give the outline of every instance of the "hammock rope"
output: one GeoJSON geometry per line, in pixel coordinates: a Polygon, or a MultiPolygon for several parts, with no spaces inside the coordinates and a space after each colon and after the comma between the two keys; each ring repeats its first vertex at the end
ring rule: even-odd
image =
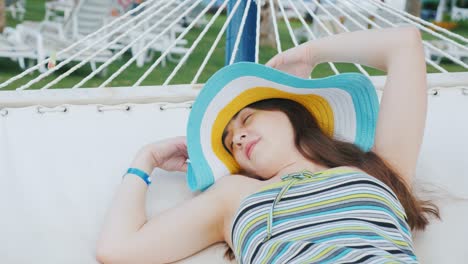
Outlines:
{"type": "Polygon", "coordinates": [[[277,17],[276,13],[276,9],[274,8],[274,4],[272,0],[269,0],[270,7],[270,11],[272,15],[273,16],[271,16],[274,27],[275,38],[277,47],[278,54],[282,52],[282,50],[279,33],[276,16],[277,17]]]}
{"type": "MultiPolygon", "coordinates": [[[[313,4],[314,3],[322,10],[328,15],[332,18],[332,20],[344,30],[346,31],[344,32],[350,32],[350,30],[349,30],[329,12],[326,8],[324,8],[322,4],[315,0],[313,0],[313,4]]],[[[360,65],[355,63],[353,63],[361,72],[362,73],[368,77],[370,76],[368,72],[360,65]]],[[[327,34],[331,36],[333,34],[325,27],[327,34]]],[[[318,17],[314,14],[315,18],[316,16],[318,20],[320,18],[318,17]]],[[[310,10],[308,7],[308,11],[310,14],[310,10]]]]}
{"type": "MultiPolygon", "coordinates": [[[[124,54],[128,50],[145,41],[139,50],[133,52],[132,57],[128,60],[100,84],[96,88],[106,88],[139,58],[146,55],[149,50],[192,11],[201,4],[202,0],[179,1],[175,0],[168,1],[148,0],[99,29],[57,53],[58,58],[74,50],[77,51],[52,68],[18,87],[16,91],[31,89],[33,85],[50,76],[87,51],[94,51],[83,60],[45,84],[39,90],[47,90],[55,86],[61,81],[126,37],[130,37],[130,41],[103,63],[68,90],[74,90],[82,87],[95,76],[124,54]],[[155,24],[144,27],[156,18],[155,24]],[[133,32],[138,32],[138,36],[131,38],[133,32]],[[105,41],[104,46],[97,45],[105,41]],[[152,35],[149,41],[147,35],[152,35]]],[[[345,32],[352,32],[350,26],[354,25],[366,31],[368,23],[374,28],[395,27],[402,23],[415,26],[421,30],[464,52],[468,52],[468,39],[391,6],[376,0],[357,1],[353,0],[345,0],[338,2],[313,0],[309,2],[301,1],[268,1],[277,53],[283,52],[277,18],[281,17],[294,46],[300,45],[290,19],[298,19],[310,39],[317,39],[315,32],[301,14],[300,10],[311,16],[318,29],[324,31],[327,36],[335,34],[325,23],[325,19],[345,32]],[[287,2],[294,15],[288,15],[285,6],[287,2]],[[352,25],[340,22],[341,18],[346,18],[352,25]],[[317,7],[315,11],[311,10],[310,3],[317,7]],[[375,17],[376,21],[370,20],[369,15],[375,17]],[[317,10],[322,12],[319,16],[317,10]]],[[[247,22],[252,0],[236,0],[214,41],[204,43],[208,31],[219,18],[222,11],[226,9],[229,1],[225,0],[218,8],[201,32],[189,47],[184,49],[183,54],[168,77],[163,82],[162,87],[170,85],[188,59],[202,43],[210,47],[189,85],[198,85],[198,81],[206,66],[227,29],[232,24],[234,13],[242,12],[237,33],[227,64],[231,64],[236,61],[244,32],[248,26],[256,26],[255,47],[255,62],[259,62],[260,52],[261,12],[264,1],[255,0],[257,7],[256,20],[248,25],[247,22]],[[239,10],[242,1],[246,6],[239,10]]],[[[161,54],[130,87],[140,87],[150,74],[155,73],[156,69],[171,52],[178,43],[184,39],[218,1],[211,0],[197,15],[164,49],[161,54]]],[[[468,64],[449,51],[438,47],[423,39],[423,45],[437,56],[445,57],[467,70],[468,64]]],[[[49,62],[52,58],[47,58],[36,65],[0,84],[0,90],[21,79],[49,62]]],[[[454,78],[449,71],[426,56],[426,62],[444,75],[448,80],[457,79],[456,84],[461,77],[454,78]]],[[[333,62],[327,62],[334,74],[341,73],[333,62]]],[[[360,64],[354,64],[362,74],[371,76],[360,64]]]]}
{"type": "MultiPolygon", "coordinates": [[[[200,18],[202,18],[215,2],[216,1],[212,1],[194,20],[180,35],[167,49],[149,68],[133,85],[132,87],[140,86],[143,81],[147,78],[149,74],[153,72],[154,70],[159,64],[169,53],[171,49],[175,46],[177,42],[183,38],[196,23],[200,18]]],[[[197,47],[200,41],[209,29],[221,12],[227,2],[226,0],[222,7],[221,7],[207,24],[207,25],[200,34],[194,42],[188,51],[186,55],[188,54],[192,54],[194,48],[197,47]]],[[[186,60],[185,55],[184,56],[179,64],[183,64],[186,60]]]]}
{"type": "MultiPolygon", "coordinates": [[[[146,34],[150,33],[160,25],[167,19],[180,10],[183,10],[185,4],[190,2],[188,1],[183,1],[181,5],[174,8],[162,18],[157,22],[148,28],[141,34],[122,49],[109,60],[107,61],[94,71],[74,86],[71,88],[79,88],[85,83],[92,78],[98,73],[108,66],[110,63],[114,61],[139,41],[144,38],[146,34]]],[[[180,14],[176,20],[175,20],[161,32],[150,42],[146,44],[144,50],[154,43],[158,40],[176,24],[199,4],[203,0],[198,0],[194,3],[181,14],[180,14]]],[[[124,64],[122,67],[125,69],[131,64],[124,64]]],[[[131,60],[136,60],[137,56],[133,56],[131,60]]],[[[102,84],[99,88],[103,88],[102,84]]]]}
{"type": "MultiPolygon", "coordinates": [[[[192,85],[196,84],[202,72],[205,68],[215,49],[221,39],[229,24],[237,10],[241,2],[237,1],[227,18],[225,22],[219,32],[216,38],[201,65],[191,83],[192,85]]],[[[224,4],[227,4],[228,0],[226,0],[224,4]]],[[[171,78],[174,76],[170,76],[171,78]]]]}
{"type": "MultiPolygon", "coordinates": [[[[296,7],[291,0],[288,0],[295,13],[302,24],[310,36],[312,40],[318,39],[317,38],[308,25],[296,7]]],[[[339,72],[333,62],[327,62],[327,63],[330,67],[336,76],[337,73],[338,75],[339,73],[339,72]]]]}
{"type": "MultiPolygon", "coordinates": [[[[468,68],[468,65],[444,51],[436,47],[430,43],[424,40],[422,41],[424,45],[433,49],[439,52],[456,63],[465,68],[468,68]]],[[[411,24],[416,26],[421,29],[427,32],[428,32],[428,29],[398,14],[397,15],[405,21],[411,24]]],[[[388,25],[393,26],[398,26],[393,23],[389,21],[381,16],[377,14],[374,14],[374,16],[380,19],[388,24],[388,25]]],[[[448,42],[453,44],[465,50],[466,51],[468,51],[468,47],[465,47],[447,38],[445,38],[448,42]]],[[[353,0],[346,0],[352,2],[353,4],[359,8],[367,10],[364,7],[353,0]]],[[[433,31],[433,35],[440,35],[442,38],[443,36],[433,31]]],[[[374,1],[370,2],[375,5],[374,1]]]]}
{"type": "MultiPolygon", "coordinates": [[[[373,26],[377,28],[382,28],[382,27],[367,17],[356,11],[355,9],[351,8],[352,12],[373,26]]],[[[426,62],[437,69],[441,72],[445,73],[447,72],[449,72],[428,58],[425,58],[426,62]]],[[[389,25],[392,26],[396,26],[396,25],[384,18],[376,14],[374,15],[377,19],[378,18],[385,22],[389,25]]],[[[360,24],[358,25],[364,29],[366,28],[362,25],[360,24]]],[[[427,45],[427,42],[426,44],[424,40],[423,42],[423,45],[427,45]]],[[[369,10],[367,9],[363,9],[367,11],[369,10]]],[[[356,5],[358,4],[352,3],[356,5]]]]}
{"type": "MultiPolygon", "coordinates": [[[[183,13],[165,29],[161,32],[153,39],[149,42],[137,53],[105,81],[97,88],[103,88],[106,86],[132,64],[138,57],[142,55],[164,35],[171,28],[181,19],[198,5],[201,1],[198,1],[191,6],[183,13]]],[[[139,86],[141,83],[153,70],[169,53],[170,51],[177,43],[180,40],[187,34],[206,13],[215,2],[216,1],[211,1],[209,4],[189,25],[171,44],[166,50],[153,64],[137,81],[132,87],[139,86]]],[[[129,48],[131,48],[132,44],[128,44],[129,48]]],[[[193,51],[189,51],[187,53],[189,54],[193,51]]]]}
{"type": "MultiPolygon", "coordinates": [[[[116,19],[110,23],[104,26],[95,32],[88,35],[79,41],[73,44],[59,52],[55,55],[59,56],[63,55],[71,51],[80,45],[87,42],[88,40],[93,39],[97,36],[111,28],[118,23],[126,19],[136,13],[139,14],[135,18],[141,15],[141,16],[146,12],[137,13],[148,5],[153,3],[158,0],[149,0],[142,3],[137,8],[133,9],[121,16],[116,19]]],[[[0,83],[0,89],[1,89],[22,78],[27,75],[32,73],[37,70],[42,66],[40,65],[45,65],[49,63],[50,59],[49,57],[41,62],[17,75],[2,83],[0,83]]],[[[99,40],[105,39],[105,36],[98,39],[99,40]]],[[[58,65],[51,69],[52,72],[58,65]]],[[[93,45],[98,43],[101,41],[96,41],[93,45]]],[[[154,6],[155,9],[158,6],[154,6]]],[[[111,36],[110,32],[108,35],[111,36]]],[[[113,33],[117,32],[117,30],[114,32],[113,33]]],[[[75,55],[78,56],[79,54],[75,55]]]]}

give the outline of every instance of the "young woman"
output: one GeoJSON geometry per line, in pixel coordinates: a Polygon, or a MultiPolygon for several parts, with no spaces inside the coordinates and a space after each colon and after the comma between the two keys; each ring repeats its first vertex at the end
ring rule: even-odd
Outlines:
{"type": "MultiPolygon", "coordinates": [[[[145,214],[145,195],[148,185],[134,174],[127,174],[117,192],[106,219],[98,244],[97,259],[104,263],[169,263],[185,258],[218,242],[226,242],[229,248],[226,255],[242,263],[381,263],[386,262],[417,263],[411,240],[410,229],[424,229],[431,214],[438,217],[438,210],[433,204],[417,199],[411,189],[425,124],[427,102],[424,54],[419,30],[411,27],[390,29],[361,31],[337,35],[308,42],[279,54],[270,60],[266,65],[306,79],[317,64],[328,61],[357,63],[370,66],[387,72],[387,78],[378,116],[374,143],[370,151],[364,151],[354,144],[330,137],[320,129],[319,121],[301,104],[287,99],[275,98],[255,102],[239,110],[224,129],[222,138],[216,144],[222,145],[230,153],[241,169],[239,174],[221,178],[205,192],[177,207],[148,219],[145,214]]],[[[165,170],[187,171],[187,148],[184,136],[145,145],[136,156],[131,166],[149,174],[156,166],[165,170]]]]}

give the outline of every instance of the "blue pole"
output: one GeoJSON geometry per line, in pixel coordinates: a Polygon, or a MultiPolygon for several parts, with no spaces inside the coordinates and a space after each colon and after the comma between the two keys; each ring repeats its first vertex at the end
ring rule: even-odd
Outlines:
{"type": "MultiPolygon", "coordinates": [[[[249,11],[246,18],[245,24],[238,48],[238,50],[234,62],[245,61],[255,62],[256,30],[256,24],[257,6],[256,1],[252,0],[251,2],[249,11]]],[[[237,10],[228,26],[226,34],[225,63],[225,66],[229,64],[234,47],[237,36],[239,32],[242,18],[244,11],[247,6],[247,0],[240,0],[241,2],[237,10]]],[[[237,1],[229,0],[228,7],[228,16],[233,8],[237,1]]]]}

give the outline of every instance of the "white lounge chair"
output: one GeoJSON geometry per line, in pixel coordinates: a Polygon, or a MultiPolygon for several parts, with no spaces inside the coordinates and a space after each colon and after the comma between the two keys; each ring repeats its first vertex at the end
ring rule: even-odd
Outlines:
{"type": "MultiPolygon", "coordinates": [[[[14,29],[9,27],[5,28],[3,34],[0,34],[0,57],[6,57],[18,62],[20,67],[24,69],[29,65],[30,60],[38,61],[42,61],[45,57],[43,51],[43,45],[42,36],[36,31],[20,25],[14,29]]],[[[46,70],[44,66],[41,66],[39,70],[42,72],[46,70]]]]}
{"type": "Polygon", "coordinates": [[[62,23],[68,20],[73,11],[76,6],[77,1],[73,0],[55,0],[53,1],[49,1],[45,3],[45,16],[44,20],[49,21],[53,21],[62,22],[62,23]]]}
{"type": "MultiPolygon", "coordinates": [[[[463,7],[456,5],[464,1],[454,0],[450,0],[450,7],[451,11],[450,15],[452,20],[461,20],[468,19],[468,8],[465,6],[463,7]]],[[[447,0],[440,0],[439,3],[436,16],[435,21],[440,22],[443,20],[443,16],[445,12],[448,5],[447,4],[447,0]]]]}
{"type": "Polygon", "coordinates": [[[6,0],[6,10],[10,12],[12,17],[15,19],[19,20],[23,20],[26,10],[25,8],[26,4],[26,0],[6,0]]]}
{"type": "MultiPolygon", "coordinates": [[[[42,37],[40,38],[43,44],[32,46],[27,43],[25,44],[36,50],[34,51],[39,54],[44,54],[45,57],[51,57],[60,51],[70,46],[83,37],[97,30],[103,26],[108,16],[110,16],[111,4],[111,0],[81,0],[70,13],[66,19],[56,19],[56,17],[46,13],[47,20],[39,22],[34,22],[28,21],[18,25],[29,30],[31,32],[35,32],[42,37]]],[[[94,56],[89,62],[93,71],[97,68],[96,63],[101,63],[107,61],[113,54],[110,49],[106,49],[98,54],[98,56],[94,56]]],[[[86,43],[66,53],[62,54],[55,59],[60,62],[70,57],[78,51],[88,47],[86,43]]],[[[100,47],[93,47],[79,56],[72,60],[78,62],[85,60],[88,56],[97,51],[100,47]]],[[[88,43],[92,43],[91,39],[88,43]]]]}
{"type": "MultiPolygon", "coordinates": [[[[436,47],[446,52],[455,58],[462,61],[466,63],[468,63],[468,52],[452,44],[439,40],[430,40],[432,41],[427,41],[429,42],[436,47]]],[[[439,64],[444,56],[443,54],[425,46],[425,51],[426,57],[439,64]]]]}
{"type": "MultiPolygon", "coordinates": [[[[40,24],[40,32],[42,37],[43,45],[43,53],[49,56],[54,56],[58,52],[70,46],[75,43],[74,38],[68,39],[67,36],[67,32],[63,32],[61,27],[57,27],[57,24],[49,22],[45,22],[40,24]]],[[[102,63],[108,60],[113,54],[111,50],[106,49],[98,54],[99,55],[93,57],[89,62],[93,71],[97,68],[96,63],[102,63]]],[[[91,40],[83,44],[68,52],[57,57],[56,58],[57,61],[61,61],[66,59],[70,57],[79,51],[87,48],[92,42],[91,40]]],[[[84,52],[79,56],[72,60],[76,62],[80,62],[84,60],[93,53],[98,51],[100,47],[94,47],[84,52]]]]}
{"type": "MultiPolygon", "coordinates": [[[[140,41],[133,45],[131,49],[133,55],[139,53],[148,43],[153,42],[145,53],[136,60],[137,66],[141,67],[144,63],[152,60],[155,52],[165,52],[168,48],[176,39],[178,34],[184,30],[183,24],[194,19],[190,20],[190,16],[181,19],[156,41],[153,41],[161,32],[169,27],[179,16],[184,10],[180,10],[176,12],[169,18],[164,19],[164,16],[170,11],[178,7],[181,1],[177,1],[165,7],[165,1],[156,1],[146,8],[151,8],[152,5],[157,5],[168,11],[166,12],[162,12],[154,15],[152,19],[147,22],[137,30],[130,33],[127,37],[122,39],[119,43],[123,45],[129,44],[132,40],[141,35],[144,34],[145,37],[140,41]],[[157,22],[161,22],[159,26],[153,29],[149,32],[145,31],[157,22]]],[[[167,58],[169,61],[176,62],[179,60],[173,56],[175,55],[185,55],[189,49],[184,46],[188,43],[186,39],[179,40],[175,46],[171,48],[167,58]]],[[[162,65],[165,66],[166,62],[166,56],[162,61],[162,65]]],[[[134,21],[137,23],[140,21],[134,21]]]]}
{"type": "Polygon", "coordinates": [[[451,18],[454,20],[467,20],[468,18],[468,8],[464,8],[453,5],[452,7],[451,14],[451,18]]]}
{"type": "MultiPolygon", "coordinates": [[[[332,16],[346,27],[349,31],[362,30],[362,28],[358,26],[346,16],[341,13],[338,9],[346,10],[347,14],[360,24],[366,25],[367,28],[375,28],[375,24],[382,26],[386,25],[374,17],[379,16],[393,23],[402,22],[393,15],[375,5],[368,2],[361,2],[354,0],[351,2],[339,1],[333,0],[335,1],[326,1],[323,5],[328,12],[328,13],[320,8],[316,8],[316,15],[322,22],[327,29],[334,34],[344,33],[343,28],[336,23],[332,17],[332,16]],[[357,3],[359,4],[359,9],[354,5],[357,3]]],[[[319,37],[328,35],[323,27],[315,21],[312,26],[312,30],[315,35],[319,37]]],[[[389,1],[384,1],[390,6],[399,10],[404,10],[406,0],[393,0],[389,1]]]]}

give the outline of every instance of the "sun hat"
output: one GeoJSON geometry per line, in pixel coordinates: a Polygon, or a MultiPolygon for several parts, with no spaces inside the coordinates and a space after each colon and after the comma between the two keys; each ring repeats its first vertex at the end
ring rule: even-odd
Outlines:
{"type": "Polygon", "coordinates": [[[222,143],[222,133],[233,116],[247,105],[264,99],[279,98],[290,99],[302,104],[317,120],[323,132],[334,138],[354,143],[364,151],[369,151],[373,145],[379,104],[375,88],[372,83],[365,75],[358,73],[344,73],[328,77],[315,79],[303,79],[263,65],[249,62],[239,62],[222,68],[209,78],[192,105],[187,127],[187,146],[189,159],[188,163],[187,180],[189,188],[193,191],[202,191],[206,189],[221,177],[239,172],[240,167],[231,155],[227,152],[222,143]]]}

